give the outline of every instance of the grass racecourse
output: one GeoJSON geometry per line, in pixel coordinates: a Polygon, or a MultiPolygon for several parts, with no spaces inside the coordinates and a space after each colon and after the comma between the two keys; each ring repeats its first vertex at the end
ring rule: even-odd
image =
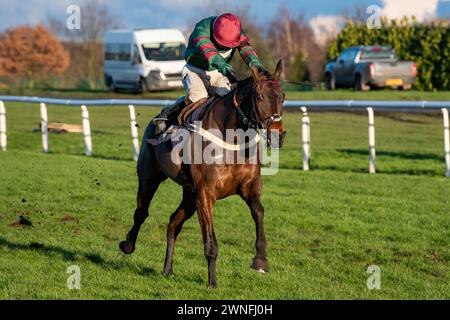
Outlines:
{"type": "MultiPolygon", "coordinates": [[[[207,288],[207,269],[198,219],[194,217],[186,223],[176,243],[173,277],[162,276],[166,242],[165,235],[168,218],[180,201],[180,187],[170,181],[163,183],[150,208],[150,216],[142,227],[135,254],[124,256],[117,247],[132,223],[137,183],[130,134],[128,109],[123,107],[90,107],[94,156],[83,157],[83,140],[81,134],[50,134],[50,154],[41,153],[41,135],[32,131],[39,123],[39,107],[35,104],[7,103],[8,150],[0,153],[0,299],[449,299],[450,187],[450,179],[444,176],[442,119],[440,114],[382,113],[375,111],[378,173],[368,175],[367,117],[365,113],[311,112],[312,171],[302,172],[301,165],[300,111],[285,112],[284,121],[289,133],[281,153],[280,170],[275,176],[265,176],[262,200],[266,210],[265,221],[270,269],[269,274],[257,274],[249,268],[254,254],[255,226],[245,205],[237,196],[217,202],[215,209],[215,229],[219,244],[217,289],[207,288]],[[79,265],[81,273],[81,290],[67,289],[67,267],[79,265]],[[368,290],[369,265],[379,265],[381,284],[380,290],[368,290]]],[[[80,123],[80,109],[75,107],[48,106],[49,122],[80,123]]],[[[141,134],[157,108],[136,107],[141,134]]]]}

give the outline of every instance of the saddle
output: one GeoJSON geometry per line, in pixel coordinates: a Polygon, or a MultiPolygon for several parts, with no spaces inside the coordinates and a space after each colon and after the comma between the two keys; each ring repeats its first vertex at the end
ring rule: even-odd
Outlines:
{"type": "Polygon", "coordinates": [[[213,96],[209,98],[204,98],[184,108],[179,115],[177,119],[180,126],[188,124],[192,124],[196,121],[200,121],[203,117],[204,113],[208,108],[217,98],[216,96],[213,96]]]}
{"type": "Polygon", "coordinates": [[[200,100],[185,107],[177,117],[177,124],[170,125],[168,129],[162,132],[157,133],[155,137],[147,140],[148,143],[155,146],[160,144],[166,142],[171,139],[172,134],[178,129],[182,127],[186,128],[190,125],[197,121],[201,121],[203,118],[205,113],[210,105],[221,97],[213,96],[212,97],[200,99],[200,100]]]}

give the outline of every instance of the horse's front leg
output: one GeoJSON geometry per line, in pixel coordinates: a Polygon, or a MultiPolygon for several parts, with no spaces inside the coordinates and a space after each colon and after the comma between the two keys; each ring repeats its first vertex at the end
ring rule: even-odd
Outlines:
{"type": "Polygon", "coordinates": [[[241,196],[246,202],[250,209],[252,217],[255,223],[256,227],[256,240],[255,244],[256,250],[256,255],[252,263],[252,268],[259,272],[263,273],[268,272],[268,261],[266,255],[266,243],[264,227],[264,209],[262,204],[260,200],[262,185],[261,179],[262,178],[258,177],[250,183],[242,188],[242,192],[241,196]]]}
{"type": "Polygon", "coordinates": [[[204,245],[204,251],[208,266],[209,286],[213,288],[217,286],[216,271],[216,260],[218,253],[218,246],[213,227],[213,207],[215,200],[211,194],[209,189],[205,187],[201,187],[196,190],[196,206],[198,213],[199,222],[201,227],[204,245]]]}

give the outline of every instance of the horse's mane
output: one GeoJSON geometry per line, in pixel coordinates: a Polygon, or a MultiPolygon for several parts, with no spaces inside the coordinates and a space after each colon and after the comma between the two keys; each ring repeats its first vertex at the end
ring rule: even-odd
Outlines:
{"type": "MultiPolygon", "coordinates": [[[[261,77],[266,79],[267,80],[272,78],[272,74],[271,74],[266,70],[263,68],[258,68],[259,73],[261,77]]],[[[253,80],[253,76],[249,76],[243,80],[239,81],[239,84],[242,85],[249,83],[248,82],[253,80]]]]}
{"type": "MultiPolygon", "coordinates": [[[[234,95],[237,90],[248,84],[254,80],[253,76],[249,76],[249,77],[239,81],[237,87],[232,90],[221,98],[222,99],[224,99],[233,95],[234,95]]],[[[267,80],[271,79],[272,75],[266,70],[263,68],[258,68],[259,72],[261,77],[266,79],[267,80]]]]}

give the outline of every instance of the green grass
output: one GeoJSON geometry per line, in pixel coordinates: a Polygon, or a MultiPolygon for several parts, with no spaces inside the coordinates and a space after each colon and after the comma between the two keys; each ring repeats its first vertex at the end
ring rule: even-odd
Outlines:
{"type": "MultiPolygon", "coordinates": [[[[246,206],[236,196],[217,202],[215,209],[215,230],[219,242],[218,273],[219,288],[207,288],[207,271],[199,225],[195,217],[187,222],[176,244],[173,277],[162,277],[165,249],[165,229],[171,212],[178,206],[181,188],[170,181],[163,183],[150,208],[150,216],[142,227],[135,254],[126,256],[119,252],[118,245],[131,225],[135,202],[136,182],[135,165],[133,161],[127,108],[117,107],[90,108],[94,157],[83,157],[83,142],[80,134],[50,134],[50,154],[42,154],[40,144],[40,134],[31,132],[39,123],[39,109],[36,105],[6,103],[8,119],[8,152],[0,152],[0,299],[113,299],[449,299],[449,242],[450,180],[444,177],[442,122],[439,114],[376,113],[377,157],[378,174],[369,176],[367,157],[367,118],[365,114],[345,113],[311,113],[312,154],[311,171],[301,172],[300,113],[291,111],[284,116],[289,135],[281,152],[281,167],[277,175],[264,177],[263,201],[266,211],[265,221],[270,271],[264,275],[253,272],[249,267],[254,253],[254,225],[246,206]],[[381,290],[368,290],[366,268],[373,263],[381,268],[381,290]],[[81,290],[68,290],[66,268],[77,264],[81,269],[81,290]],[[19,216],[28,216],[33,227],[17,226],[19,216]]],[[[49,106],[49,121],[80,123],[80,108],[49,106]]],[[[141,135],[148,120],[159,109],[137,107],[141,135]]]]}

